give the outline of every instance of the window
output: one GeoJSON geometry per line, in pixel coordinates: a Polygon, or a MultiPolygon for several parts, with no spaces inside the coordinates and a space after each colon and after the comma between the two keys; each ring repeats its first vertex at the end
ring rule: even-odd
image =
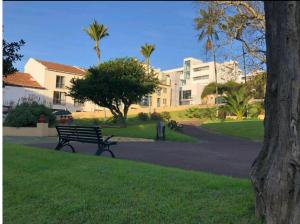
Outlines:
{"type": "Polygon", "coordinates": [[[150,106],[152,106],[152,96],[150,96],[149,99],[150,106]]]}
{"type": "Polygon", "coordinates": [[[63,76],[56,76],[56,88],[64,88],[65,84],[64,81],[65,81],[63,76]]]}
{"type": "Polygon", "coordinates": [[[182,91],[182,96],[183,94],[182,98],[185,99],[191,99],[191,90],[184,90],[186,91],[182,91]]]}
{"type": "Polygon", "coordinates": [[[84,105],[84,103],[82,103],[78,100],[75,99],[74,102],[74,106],[77,107],[83,107],[84,105]]]}
{"type": "Polygon", "coordinates": [[[53,104],[60,105],[65,105],[66,103],[66,93],[62,92],[54,91],[53,98],[53,104]]]}
{"type": "Polygon", "coordinates": [[[149,96],[143,96],[140,102],[140,105],[143,106],[149,106],[149,96]]]}
{"type": "Polygon", "coordinates": [[[190,77],[190,61],[185,61],[184,64],[184,79],[189,79],[190,77]]]}
{"type": "Polygon", "coordinates": [[[194,81],[199,80],[209,79],[209,75],[204,75],[202,76],[198,76],[193,78],[194,81]]]}
{"type": "Polygon", "coordinates": [[[163,93],[167,93],[167,88],[162,88],[163,92],[163,93]]]}
{"type": "Polygon", "coordinates": [[[160,107],[160,98],[157,98],[157,107],[160,107]]]}
{"type": "Polygon", "coordinates": [[[165,97],[163,100],[163,105],[166,105],[167,103],[167,101],[165,97]]]}
{"type": "Polygon", "coordinates": [[[194,71],[195,72],[208,70],[209,68],[209,66],[204,66],[202,67],[198,67],[193,69],[194,71]]]}
{"type": "Polygon", "coordinates": [[[157,95],[160,96],[161,94],[161,88],[160,88],[156,90],[157,95]]]}
{"type": "Polygon", "coordinates": [[[190,77],[190,72],[189,71],[185,71],[184,74],[184,79],[189,79],[190,77]]]}
{"type": "Polygon", "coordinates": [[[186,80],[181,80],[181,85],[184,86],[186,85],[186,80]]]}

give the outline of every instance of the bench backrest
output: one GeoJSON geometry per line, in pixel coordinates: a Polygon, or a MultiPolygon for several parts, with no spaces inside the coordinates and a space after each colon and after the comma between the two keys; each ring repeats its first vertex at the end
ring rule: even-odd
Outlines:
{"type": "Polygon", "coordinates": [[[59,136],[59,138],[64,139],[68,141],[75,141],[89,143],[98,143],[103,141],[102,135],[100,127],[94,126],[95,127],[79,126],[72,126],[58,125],[60,126],[56,126],[57,131],[59,136]]]}

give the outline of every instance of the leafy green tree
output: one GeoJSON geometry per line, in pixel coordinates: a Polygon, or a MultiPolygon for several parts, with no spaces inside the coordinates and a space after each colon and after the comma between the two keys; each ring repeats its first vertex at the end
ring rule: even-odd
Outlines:
{"type": "Polygon", "coordinates": [[[140,51],[144,58],[145,58],[145,62],[147,66],[148,71],[149,71],[150,63],[150,58],[155,49],[155,45],[148,44],[144,44],[143,47],[142,45],[140,51]]]}
{"type": "Polygon", "coordinates": [[[89,69],[86,76],[82,79],[75,79],[71,80],[71,86],[69,95],[82,102],[90,101],[102,107],[108,108],[113,115],[115,120],[117,120],[124,125],[126,124],[127,115],[130,105],[141,101],[142,97],[155,91],[159,82],[152,69],[149,74],[142,63],[134,58],[118,58],[118,59],[107,61],[109,62],[102,63],[89,69]]]}
{"type": "Polygon", "coordinates": [[[263,72],[253,77],[251,80],[247,81],[246,86],[246,88],[247,92],[253,96],[253,98],[258,99],[263,99],[265,98],[266,88],[266,72],[263,72]]]}
{"type": "Polygon", "coordinates": [[[95,41],[95,44],[94,49],[95,49],[98,60],[99,65],[100,63],[100,58],[101,54],[100,47],[100,40],[105,37],[109,35],[108,30],[103,24],[99,24],[95,19],[94,21],[88,28],[84,28],[83,31],[87,33],[90,38],[95,41]]]}
{"type": "MultiPolygon", "coordinates": [[[[218,41],[219,39],[218,31],[220,27],[220,23],[219,19],[222,12],[209,6],[207,10],[208,11],[206,11],[202,9],[199,10],[200,17],[195,18],[194,21],[196,25],[196,30],[200,31],[198,38],[199,41],[203,41],[205,38],[205,47],[206,51],[212,51],[214,64],[215,80],[217,84],[217,75],[215,47],[215,41],[218,41]]],[[[218,94],[218,85],[219,84],[215,85],[216,91],[217,96],[218,94]]],[[[217,109],[216,116],[218,116],[218,102],[217,105],[217,109]]]]}
{"type": "MultiPolygon", "coordinates": [[[[231,91],[237,90],[242,87],[242,84],[234,82],[235,81],[229,81],[223,84],[217,84],[218,86],[218,93],[221,94],[226,93],[224,92],[233,90],[231,91]]],[[[201,95],[201,98],[203,98],[207,96],[208,95],[212,94],[216,94],[216,84],[215,82],[211,82],[206,86],[205,87],[201,95]]]]}
{"type": "Polygon", "coordinates": [[[240,121],[247,112],[249,102],[251,98],[251,96],[247,94],[246,88],[242,87],[238,90],[231,90],[227,92],[225,97],[226,103],[225,109],[232,114],[236,116],[237,116],[238,121],[239,119],[240,121]]]}
{"type": "Polygon", "coordinates": [[[11,74],[15,72],[17,72],[17,70],[13,65],[16,61],[20,61],[22,58],[24,56],[18,53],[23,45],[25,44],[25,40],[21,40],[17,42],[10,42],[10,43],[4,40],[3,41],[3,77],[5,77],[9,74],[11,74]]]}
{"type": "MultiPolygon", "coordinates": [[[[221,38],[221,42],[229,44],[234,42],[241,43],[246,51],[247,59],[247,66],[252,70],[260,68],[263,68],[266,62],[266,55],[265,32],[265,19],[263,1],[199,1],[201,9],[206,11],[208,14],[209,8],[213,8],[217,11],[223,12],[218,15],[218,19],[220,23],[220,27],[223,34],[221,38]]],[[[239,57],[242,55],[237,55],[235,56],[239,57]]],[[[231,50],[230,54],[233,54],[231,50]]]]}

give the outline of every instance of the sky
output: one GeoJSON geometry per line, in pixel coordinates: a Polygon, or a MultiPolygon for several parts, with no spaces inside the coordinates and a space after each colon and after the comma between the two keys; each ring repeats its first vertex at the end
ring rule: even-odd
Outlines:
{"type": "Polygon", "coordinates": [[[24,65],[30,57],[69,65],[74,65],[87,68],[97,63],[96,53],[93,48],[94,43],[83,31],[94,19],[108,27],[109,36],[101,40],[100,45],[102,54],[101,61],[122,57],[136,57],[141,60],[140,47],[146,43],[155,44],[156,48],[150,59],[152,66],[164,70],[182,66],[184,57],[194,57],[205,61],[209,59],[203,49],[203,44],[197,40],[197,32],[194,28],[193,20],[197,15],[199,7],[196,2],[86,2],[11,2],[3,1],[3,9],[4,39],[9,42],[23,39],[26,43],[21,52],[24,56],[21,61],[15,64],[19,71],[23,71],[24,65]]]}

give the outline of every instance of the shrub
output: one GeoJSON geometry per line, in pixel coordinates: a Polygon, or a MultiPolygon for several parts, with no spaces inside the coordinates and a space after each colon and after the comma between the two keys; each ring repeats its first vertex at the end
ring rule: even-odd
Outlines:
{"type": "Polygon", "coordinates": [[[160,120],[162,120],[162,118],[160,114],[156,112],[152,112],[154,113],[151,113],[151,118],[150,116],[151,120],[157,121],[160,120]]]}
{"type": "Polygon", "coordinates": [[[141,121],[145,121],[149,119],[149,117],[147,113],[140,112],[138,115],[138,117],[141,121]]]}
{"type": "Polygon", "coordinates": [[[163,112],[159,115],[161,115],[161,118],[167,121],[169,121],[171,117],[170,113],[168,112],[163,112]]]}
{"type": "Polygon", "coordinates": [[[220,108],[219,106],[218,119],[222,120],[225,120],[226,118],[227,112],[225,107],[224,106],[221,106],[220,108]]]}
{"type": "Polygon", "coordinates": [[[248,94],[247,93],[245,88],[243,87],[236,91],[229,91],[227,92],[227,96],[225,96],[226,102],[226,111],[236,116],[238,120],[241,120],[246,113],[248,108],[248,106],[251,96],[248,94]]]}
{"type": "Polygon", "coordinates": [[[265,113],[264,108],[263,102],[257,102],[255,103],[254,103],[250,105],[249,106],[249,112],[248,110],[249,114],[248,112],[249,117],[253,118],[257,118],[259,116],[257,115],[263,114],[265,113]]]}
{"type": "Polygon", "coordinates": [[[212,120],[216,119],[216,108],[214,107],[212,108],[190,108],[186,110],[186,116],[190,118],[208,119],[212,120]]]}
{"type": "Polygon", "coordinates": [[[186,110],[185,115],[190,118],[202,118],[202,114],[201,109],[197,108],[190,108],[186,110]]]}
{"type": "Polygon", "coordinates": [[[46,121],[50,126],[54,125],[56,118],[53,114],[51,109],[42,104],[38,104],[37,102],[23,102],[10,111],[7,116],[4,122],[4,126],[19,127],[35,127],[40,116],[44,115],[46,121]]]}

